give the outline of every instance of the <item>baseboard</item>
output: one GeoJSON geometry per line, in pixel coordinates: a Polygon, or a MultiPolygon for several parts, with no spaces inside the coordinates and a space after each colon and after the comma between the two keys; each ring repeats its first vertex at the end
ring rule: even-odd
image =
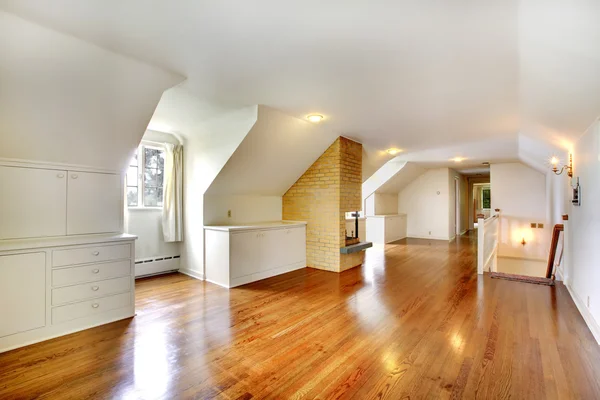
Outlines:
{"type": "Polygon", "coordinates": [[[205,280],[205,278],[204,274],[197,271],[190,270],[185,268],[181,268],[177,271],[183,274],[199,280],[205,280]]]}
{"type": "Polygon", "coordinates": [[[567,288],[574,302],[587,325],[599,345],[600,345],[600,327],[588,309],[585,305],[585,303],[581,300],[570,286],[571,285],[565,285],[567,288]]]}
{"type": "Polygon", "coordinates": [[[447,241],[453,240],[446,237],[441,237],[427,236],[409,235],[406,237],[416,239],[436,240],[444,241],[449,242],[447,241]]]}
{"type": "Polygon", "coordinates": [[[463,230],[463,231],[459,233],[459,236],[461,236],[465,234],[470,230],[468,229],[467,229],[463,230]]]}

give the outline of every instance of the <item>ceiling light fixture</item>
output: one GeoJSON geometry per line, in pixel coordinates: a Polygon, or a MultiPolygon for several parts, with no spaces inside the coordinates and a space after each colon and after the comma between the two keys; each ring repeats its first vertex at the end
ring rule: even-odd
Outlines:
{"type": "Polygon", "coordinates": [[[324,118],[323,115],[313,114],[312,115],[308,115],[307,118],[310,122],[317,123],[321,122],[323,119],[324,118]]]}
{"type": "Polygon", "coordinates": [[[387,149],[386,152],[391,155],[396,155],[402,151],[401,149],[395,148],[389,148],[391,149],[387,149]]]}
{"type": "Polygon", "coordinates": [[[456,157],[451,160],[453,161],[455,161],[453,162],[459,163],[465,160],[465,158],[461,157],[456,157]]]}

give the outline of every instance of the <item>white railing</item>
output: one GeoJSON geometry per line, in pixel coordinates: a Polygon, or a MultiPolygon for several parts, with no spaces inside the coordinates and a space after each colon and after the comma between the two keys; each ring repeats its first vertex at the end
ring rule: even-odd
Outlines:
{"type": "Polygon", "coordinates": [[[497,269],[497,256],[499,239],[499,215],[497,213],[486,219],[480,218],[478,220],[478,245],[477,260],[478,274],[483,274],[484,271],[491,272],[495,272],[497,269]]]}

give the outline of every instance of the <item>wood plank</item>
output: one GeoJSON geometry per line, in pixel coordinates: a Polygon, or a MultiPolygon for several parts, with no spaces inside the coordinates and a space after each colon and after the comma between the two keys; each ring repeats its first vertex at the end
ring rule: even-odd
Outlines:
{"type": "Polygon", "coordinates": [[[406,238],[380,249],[367,250],[364,266],[338,274],[306,268],[229,290],[179,274],[144,279],[136,282],[137,317],[0,354],[0,398],[207,398],[240,399],[387,398],[600,398],[600,350],[561,282],[554,287],[525,284],[476,275],[475,238],[468,234],[451,243],[406,238]]]}

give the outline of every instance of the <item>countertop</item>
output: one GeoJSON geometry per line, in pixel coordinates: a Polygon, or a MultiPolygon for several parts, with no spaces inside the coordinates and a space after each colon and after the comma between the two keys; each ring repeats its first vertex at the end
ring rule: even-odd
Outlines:
{"type": "Polygon", "coordinates": [[[269,222],[262,222],[252,223],[241,225],[216,225],[204,226],[204,229],[208,230],[225,231],[242,231],[246,230],[267,229],[274,229],[284,227],[290,227],[305,226],[308,222],[298,221],[273,221],[269,222]]]}
{"type": "Polygon", "coordinates": [[[0,251],[4,251],[21,250],[37,248],[60,247],[65,246],[90,244],[121,241],[128,240],[136,240],[138,236],[129,234],[122,233],[120,234],[105,234],[83,235],[76,235],[53,237],[30,238],[24,239],[16,239],[0,240],[0,251]]]}

